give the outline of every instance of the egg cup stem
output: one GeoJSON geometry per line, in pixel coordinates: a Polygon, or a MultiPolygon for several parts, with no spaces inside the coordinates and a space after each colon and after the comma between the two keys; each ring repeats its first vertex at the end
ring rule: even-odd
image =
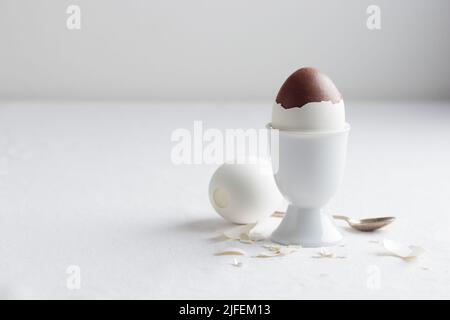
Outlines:
{"type": "Polygon", "coordinates": [[[343,237],[335,225],[333,220],[320,208],[315,208],[311,209],[305,208],[299,208],[293,205],[289,205],[285,216],[279,226],[272,234],[271,239],[275,242],[285,245],[300,245],[304,247],[316,247],[331,246],[339,244],[342,241],[343,237]]]}

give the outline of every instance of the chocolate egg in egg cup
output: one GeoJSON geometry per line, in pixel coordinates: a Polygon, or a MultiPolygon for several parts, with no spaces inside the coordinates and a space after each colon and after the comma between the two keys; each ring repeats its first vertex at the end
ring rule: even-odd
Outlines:
{"type": "Polygon", "coordinates": [[[293,73],[284,83],[280,89],[273,107],[272,120],[267,126],[271,133],[271,155],[275,180],[280,191],[289,204],[286,214],[282,221],[271,237],[273,241],[287,245],[300,245],[304,247],[321,247],[339,244],[343,238],[330,216],[324,212],[323,208],[336,192],[342,179],[346,158],[347,140],[350,126],[345,120],[345,108],[342,96],[331,79],[315,68],[302,68],[293,73]]]}

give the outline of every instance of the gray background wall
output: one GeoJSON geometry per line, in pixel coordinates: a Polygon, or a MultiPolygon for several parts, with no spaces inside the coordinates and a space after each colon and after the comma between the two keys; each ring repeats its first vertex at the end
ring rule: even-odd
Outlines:
{"type": "Polygon", "coordinates": [[[347,0],[343,1],[329,0],[188,0],[0,0],[0,98],[81,99],[226,100],[272,99],[285,78],[298,67],[307,65],[320,67],[333,78],[347,99],[434,99],[450,99],[450,1],[446,0],[347,0]],[[66,9],[69,4],[78,4],[82,11],[82,29],[75,32],[66,29],[66,9]],[[366,26],[366,7],[374,3],[381,7],[382,27],[380,31],[369,31],[366,26]]]}

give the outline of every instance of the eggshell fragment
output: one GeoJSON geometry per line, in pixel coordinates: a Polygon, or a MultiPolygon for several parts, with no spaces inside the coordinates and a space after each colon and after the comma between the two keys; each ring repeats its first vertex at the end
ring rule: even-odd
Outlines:
{"type": "Polygon", "coordinates": [[[236,240],[241,240],[241,239],[245,240],[249,240],[248,236],[248,232],[256,225],[254,224],[249,224],[247,225],[243,225],[235,226],[231,228],[224,231],[223,230],[223,235],[229,239],[236,240]]]}
{"type": "Polygon", "coordinates": [[[320,250],[319,254],[321,257],[328,258],[333,258],[337,255],[333,252],[332,252],[325,248],[320,248],[320,250]]]}
{"type": "Polygon", "coordinates": [[[280,256],[282,255],[281,251],[265,251],[267,252],[262,252],[256,255],[255,257],[258,258],[268,258],[280,256]]]}
{"type": "Polygon", "coordinates": [[[250,239],[255,241],[266,240],[264,239],[269,239],[272,233],[280,223],[280,219],[274,218],[269,217],[260,221],[249,230],[248,234],[250,239]]]}
{"type": "Polygon", "coordinates": [[[254,257],[259,258],[268,258],[287,255],[297,251],[300,247],[298,246],[283,246],[276,244],[265,244],[267,245],[262,246],[268,250],[269,251],[261,252],[254,257]]]}
{"type": "Polygon", "coordinates": [[[233,258],[233,263],[231,264],[235,267],[243,267],[243,263],[239,261],[235,258],[233,258]]]}
{"type": "Polygon", "coordinates": [[[231,255],[246,255],[246,252],[243,250],[239,248],[227,248],[225,249],[220,251],[215,254],[216,256],[231,255]]]}
{"type": "Polygon", "coordinates": [[[314,256],[311,257],[316,258],[331,258],[344,259],[348,258],[346,256],[338,255],[336,255],[336,253],[329,250],[329,249],[321,247],[319,252],[318,255],[314,256]]]}
{"type": "Polygon", "coordinates": [[[285,214],[285,212],[275,211],[271,216],[271,217],[278,218],[284,218],[285,214]]]}
{"type": "Polygon", "coordinates": [[[392,240],[384,239],[382,242],[383,247],[389,252],[393,255],[404,259],[413,259],[423,254],[425,251],[422,247],[413,245],[406,245],[392,240]]]}

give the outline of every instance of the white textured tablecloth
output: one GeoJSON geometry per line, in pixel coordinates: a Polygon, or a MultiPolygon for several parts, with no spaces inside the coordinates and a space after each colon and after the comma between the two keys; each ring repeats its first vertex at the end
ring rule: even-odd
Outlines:
{"type": "MultiPolygon", "coordinates": [[[[211,165],[175,166],[170,162],[171,132],[177,128],[192,129],[194,120],[203,120],[205,126],[223,128],[261,128],[270,120],[271,102],[249,103],[79,103],[1,102],[0,107],[0,298],[193,298],[231,299],[246,298],[290,299],[319,298],[450,298],[450,103],[365,103],[347,102],[347,119],[352,125],[345,176],[341,189],[329,206],[332,211],[357,217],[395,215],[398,221],[382,232],[359,233],[343,227],[347,246],[334,249],[340,254],[345,254],[348,259],[314,259],[318,249],[304,249],[290,256],[270,259],[240,258],[245,267],[237,268],[231,265],[232,258],[213,256],[215,252],[229,244],[214,240],[219,230],[229,225],[211,209],[207,195],[209,178],[216,167],[211,165]],[[386,255],[381,247],[372,241],[384,238],[420,245],[426,249],[426,255],[413,263],[386,255]],[[72,265],[79,266],[81,273],[80,290],[67,289],[67,268],[72,265]]],[[[252,253],[256,248],[243,244],[235,244],[252,253]]]]}

